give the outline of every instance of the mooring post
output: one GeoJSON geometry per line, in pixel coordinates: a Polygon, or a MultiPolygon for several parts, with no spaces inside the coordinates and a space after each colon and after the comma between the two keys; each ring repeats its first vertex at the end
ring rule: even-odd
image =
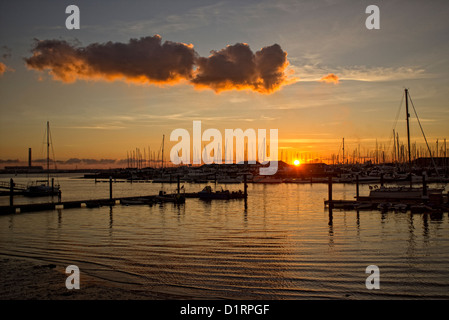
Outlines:
{"type": "Polygon", "coordinates": [[[13,204],[14,188],[14,182],[12,178],[10,180],[10,205],[12,208],[13,204]]]}
{"type": "Polygon", "coordinates": [[[426,176],[426,172],[424,172],[426,171],[422,172],[422,176],[423,190],[423,197],[426,197],[427,195],[427,189],[426,176]]]}
{"type": "Polygon", "coordinates": [[[328,187],[328,204],[329,216],[329,220],[328,225],[331,226],[333,225],[333,211],[332,192],[332,176],[329,176],[328,187]]]}
{"type": "Polygon", "coordinates": [[[356,199],[358,202],[359,196],[359,176],[357,173],[356,178],[356,199]]]}
{"type": "Polygon", "coordinates": [[[244,174],[244,197],[246,200],[247,196],[247,176],[248,175],[244,174]]]}
{"type": "Polygon", "coordinates": [[[181,176],[177,175],[177,193],[180,194],[180,177],[181,176]]]}
{"type": "Polygon", "coordinates": [[[51,188],[52,194],[53,196],[54,188],[54,178],[52,178],[51,181],[51,188]]]}
{"type": "Polygon", "coordinates": [[[382,172],[380,176],[380,182],[382,188],[384,185],[384,175],[382,172]]]}
{"type": "Polygon", "coordinates": [[[110,176],[109,179],[109,186],[110,200],[114,199],[113,198],[112,193],[112,176],[110,176]]]}

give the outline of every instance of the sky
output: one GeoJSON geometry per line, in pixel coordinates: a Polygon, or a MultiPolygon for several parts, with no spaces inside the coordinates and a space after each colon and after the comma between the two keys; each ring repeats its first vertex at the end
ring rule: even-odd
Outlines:
{"type": "MultiPolygon", "coordinates": [[[[405,125],[404,88],[408,88],[427,138],[432,148],[449,136],[449,73],[449,1],[312,0],[280,1],[135,1],[18,1],[0,1],[0,166],[16,161],[27,162],[28,148],[32,148],[34,160],[45,158],[44,141],[46,121],[50,122],[55,157],[60,161],[80,165],[104,164],[110,166],[123,164],[128,152],[137,148],[155,153],[160,150],[163,134],[167,152],[174,143],[169,141],[170,133],[179,127],[192,131],[193,120],[202,121],[202,129],[278,129],[280,155],[324,160],[341,153],[342,137],[349,153],[359,147],[363,155],[375,149],[376,142],[389,154],[392,150],[392,130],[396,129],[403,144],[406,136],[405,125]],[[80,11],[80,30],[66,29],[66,6],[76,4],[80,11]],[[380,29],[368,30],[364,23],[370,14],[364,12],[369,5],[377,5],[380,11],[380,29]]],[[[419,145],[425,143],[412,110],[411,139],[419,145]]]]}

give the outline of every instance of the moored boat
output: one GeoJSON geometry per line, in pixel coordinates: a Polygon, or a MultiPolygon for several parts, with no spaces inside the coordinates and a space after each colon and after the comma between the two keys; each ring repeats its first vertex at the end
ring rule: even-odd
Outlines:
{"type": "Polygon", "coordinates": [[[425,192],[423,188],[407,187],[379,187],[381,188],[376,188],[370,191],[369,198],[372,200],[417,200],[425,198],[430,194],[442,194],[443,189],[433,188],[427,188],[425,192]]]}
{"type": "Polygon", "coordinates": [[[51,196],[57,196],[60,190],[59,185],[55,185],[53,186],[46,184],[34,184],[32,185],[28,185],[25,191],[23,191],[23,195],[29,197],[38,197],[51,196]]]}
{"type": "Polygon", "coordinates": [[[158,197],[157,195],[154,199],[155,202],[160,203],[164,203],[169,202],[177,204],[181,204],[185,203],[185,195],[181,194],[182,193],[172,194],[167,194],[163,191],[160,191],[158,197]]]}
{"type": "Polygon", "coordinates": [[[213,192],[211,187],[210,186],[206,186],[202,191],[198,192],[198,194],[199,198],[204,200],[217,199],[230,199],[230,194],[228,190],[220,191],[213,192]]]}
{"type": "Polygon", "coordinates": [[[203,200],[222,199],[222,200],[237,199],[241,199],[245,198],[245,194],[240,190],[238,191],[234,191],[230,192],[229,190],[225,190],[217,191],[213,192],[211,187],[210,186],[206,186],[201,192],[198,192],[198,197],[203,200]]]}
{"type": "Polygon", "coordinates": [[[51,142],[50,134],[50,130],[49,123],[47,120],[46,135],[47,139],[46,143],[47,147],[47,159],[46,157],[47,167],[46,169],[47,173],[47,180],[43,181],[37,181],[27,186],[26,190],[23,193],[24,196],[31,197],[36,197],[55,196],[60,194],[60,187],[58,184],[54,184],[54,179],[52,178],[50,184],[50,140],[51,142]]]}

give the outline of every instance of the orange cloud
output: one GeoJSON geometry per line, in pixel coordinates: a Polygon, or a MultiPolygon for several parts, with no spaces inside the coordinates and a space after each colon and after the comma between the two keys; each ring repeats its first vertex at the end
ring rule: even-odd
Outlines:
{"type": "Polygon", "coordinates": [[[108,81],[123,80],[138,83],[172,83],[177,82],[181,79],[190,79],[192,75],[192,69],[196,53],[191,45],[166,41],[162,43],[160,35],[156,35],[152,37],[145,37],[138,39],[132,39],[127,43],[117,43],[109,42],[102,44],[95,43],[83,48],[78,48],[63,40],[50,40],[38,41],[33,51],[33,56],[25,60],[29,68],[41,71],[48,70],[55,80],[71,83],[79,79],[88,80],[104,80],[108,81]]]}
{"type": "Polygon", "coordinates": [[[197,88],[210,88],[218,92],[235,89],[240,90],[248,89],[263,93],[270,93],[277,90],[288,81],[284,70],[288,67],[287,53],[283,51],[279,45],[275,44],[271,46],[263,48],[255,53],[253,53],[247,44],[241,43],[226,47],[219,51],[213,51],[209,57],[201,57],[197,59],[197,72],[192,82],[197,88]]]}
{"type": "Polygon", "coordinates": [[[330,83],[338,84],[339,83],[339,79],[338,76],[332,73],[331,73],[327,75],[322,77],[320,80],[321,82],[330,83]]]}
{"type": "Polygon", "coordinates": [[[14,72],[14,69],[7,67],[4,63],[0,62],[0,76],[4,74],[2,73],[4,73],[8,71],[14,72]]]}
{"type": "Polygon", "coordinates": [[[37,41],[33,50],[33,55],[25,60],[28,67],[40,71],[47,71],[56,80],[70,83],[80,80],[90,80],[121,81],[144,84],[174,84],[183,81],[187,81],[194,85],[196,89],[207,88],[219,92],[226,90],[242,90],[247,89],[262,93],[271,93],[277,90],[283,85],[291,83],[287,76],[285,71],[288,65],[287,55],[278,44],[262,48],[254,54],[246,43],[239,43],[211,53],[209,57],[200,57],[194,50],[192,44],[179,43],[167,41],[163,43],[159,35],[137,39],[132,39],[127,43],[117,43],[109,42],[102,44],[97,43],[91,44],[86,47],[78,47],[62,40],[51,40],[37,41]]]}

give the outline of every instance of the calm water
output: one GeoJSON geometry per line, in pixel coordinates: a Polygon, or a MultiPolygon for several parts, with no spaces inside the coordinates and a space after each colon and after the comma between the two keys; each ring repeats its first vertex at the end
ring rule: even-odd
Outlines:
{"type": "MultiPolygon", "coordinates": [[[[418,214],[370,211],[334,211],[331,220],[323,202],[327,195],[327,184],[297,184],[263,185],[249,184],[247,207],[242,200],[204,202],[197,199],[187,199],[185,205],[123,206],[58,210],[35,213],[0,216],[0,254],[78,265],[81,271],[95,277],[107,280],[110,284],[131,289],[144,287],[147,291],[179,294],[186,297],[204,299],[226,298],[245,299],[347,298],[366,299],[449,298],[449,218],[447,212],[438,217],[418,214]],[[368,265],[377,265],[380,269],[380,290],[368,290],[365,286],[366,275],[365,270],[368,265]]],[[[64,200],[105,198],[109,196],[108,185],[65,175],[59,178],[64,200]]],[[[141,183],[115,183],[113,196],[157,194],[162,184],[141,183]]],[[[334,199],[351,199],[355,193],[354,185],[334,185],[334,199]]],[[[187,192],[200,191],[204,185],[186,185],[187,192]]],[[[13,177],[17,183],[33,180],[31,176],[13,177]]],[[[224,186],[231,189],[243,188],[243,184],[224,186]]],[[[173,191],[174,185],[164,185],[165,191],[173,191]]],[[[17,196],[15,203],[31,201],[17,196]]],[[[368,193],[368,185],[361,188],[361,195],[368,193]]],[[[9,198],[1,197],[0,204],[8,204],[9,198]]],[[[0,181],[9,181],[9,176],[2,176],[0,181]]]]}

